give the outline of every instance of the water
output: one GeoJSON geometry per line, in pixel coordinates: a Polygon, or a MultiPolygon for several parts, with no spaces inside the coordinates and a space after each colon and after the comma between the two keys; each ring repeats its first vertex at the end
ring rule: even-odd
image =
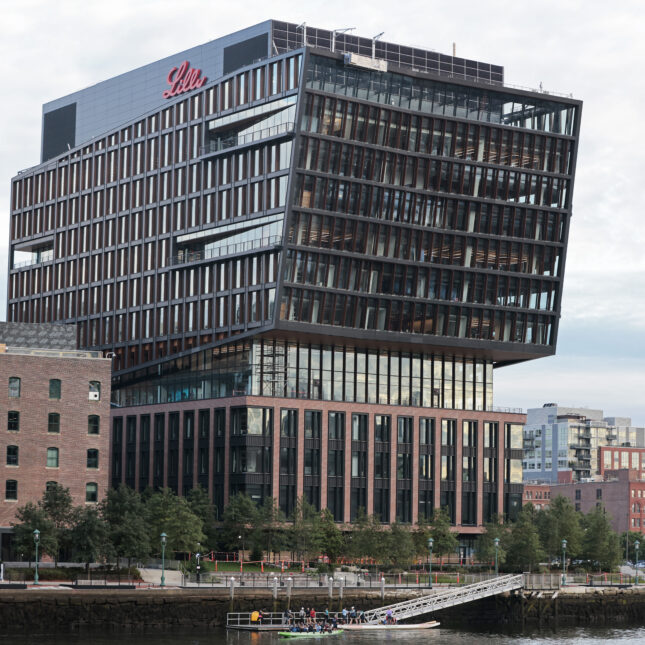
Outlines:
{"type": "MultiPolygon", "coordinates": [[[[569,645],[603,645],[608,641],[625,645],[645,644],[645,627],[622,627],[618,628],[600,627],[568,627],[555,630],[527,631],[510,630],[486,631],[468,631],[461,629],[439,628],[412,633],[367,634],[346,633],[337,637],[330,637],[324,641],[330,645],[378,645],[382,643],[400,643],[404,645],[428,644],[453,645],[461,644],[476,645],[483,643],[487,645],[514,645],[562,643],[569,645]]],[[[217,629],[209,633],[192,630],[180,630],[164,633],[130,635],[89,632],[78,634],[51,635],[47,634],[15,635],[0,635],[0,645],[112,645],[270,645],[285,644],[289,641],[278,638],[277,634],[233,632],[217,629]]]]}

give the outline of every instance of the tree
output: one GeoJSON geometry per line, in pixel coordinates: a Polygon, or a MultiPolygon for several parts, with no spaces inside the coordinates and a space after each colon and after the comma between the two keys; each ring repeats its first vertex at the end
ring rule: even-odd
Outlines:
{"type": "Polygon", "coordinates": [[[381,524],[377,517],[373,515],[367,515],[363,509],[359,508],[357,517],[353,523],[353,528],[348,545],[348,551],[350,555],[356,558],[365,557],[379,559],[381,554],[384,550],[383,543],[384,538],[381,524]]]}
{"type": "Polygon", "coordinates": [[[450,531],[450,519],[445,509],[436,509],[433,516],[431,535],[434,541],[433,548],[433,553],[442,559],[444,555],[456,552],[459,544],[458,539],[454,533],[450,531]]]}
{"type": "Polygon", "coordinates": [[[223,536],[228,548],[235,550],[243,548],[249,544],[249,537],[253,532],[258,520],[258,508],[251,498],[244,493],[238,493],[230,498],[229,503],[224,510],[223,517],[223,536]]]}
{"type": "Polygon", "coordinates": [[[517,571],[530,571],[537,568],[544,555],[537,528],[534,521],[534,508],[529,504],[521,509],[517,521],[511,525],[509,531],[502,536],[502,547],[505,552],[507,565],[517,571]]]}
{"type": "Polygon", "coordinates": [[[345,541],[342,533],[336,524],[330,510],[326,508],[321,512],[320,519],[321,543],[321,551],[329,557],[330,564],[334,565],[338,558],[345,551],[345,541]]]}
{"type": "Polygon", "coordinates": [[[414,558],[415,552],[415,546],[411,531],[408,527],[397,522],[391,524],[389,533],[386,540],[387,546],[386,559],[394,566],[403,569],[407,569],[414,558]]]}
{"type": "Polygon", "coordinates": [[[626,550],[624,554],[624,559],[627,561],[635,562],[636,556],[635,542],[640,541],[639,560],[642,560],[645,553],[645,540],[641,534],[635,531],[629,531],[629,530],[620,534],[619,538],[621,549],[626,550]]]}
{"type": "Polygon", "coordinates": [[[298,498],[292,517],[293,523],[289,531],[292,548],[298,560],[309,560],[312,556],[316,556],[320,553],[322,538],[320,516],[319,512],[303,497],[298,498]]]}
{"type": "Polygon", "coordinates": [[[431,525],[428,519],[424,516],[417,521],[417,527],[412,534],[414,542],[415,554],[418,555],[429,556],[428,540],[431,536],[431,525]]]}
{"type": "Polygon", "coordinates": [[[583,557],[600,570],[612,571],[621,560],[621,547],[619,537],[612,529],[609,518],[603,506],[596,507],[584,517],[583,521],[585,529],[583,540],[583,557]]]}
{"type": "Polygon", "coordinates": [[[117,489],[110,489],[100,506],[102,516],[107,523],[111,543],[117,556],[128,559],[128,567],[132,558],[139,560],[145,559],[150,553],[150,538],[145,520],[145,508],[139,493],[121,483],[117,489]]]}
{"type": "Polygon", "coordinates": [[[67,545],[69,541],[69,530],[72,517],[72,500],[70,489],[64,487],[59,484],[55,484],[46,490],[39,502],[39,506],[51,521],[53,525],[57,547],[55,553],[50,554],[54,559],[56,566],[58,563],[58,557],[59,551],[67,545]]]}
{"type": "Polygon", "coordinates": [[[18,522],[13,523],[15,539],[15,548],[18,553],[26,555],[30,562],[35,559],[35,553],[34,530],[40,530],[39,555],[45,553],[53,557],[58,553],[58,543],[55,529],[53,524],[43,509],[31,502],[16,510],[16,518],[18,522]]]}
{"type": "Polygon", "coordinates": [[[113,548],[109,538],[109,529],[107,524],[101,517],[97,508],[80,506],[73,509],[71,520],[70,539],[70,544],[76,559],[85,563],[87,572],[91,563],[98,559],[109,559],[113,552],[113,548]]]}
{"type": "Polygon", "coordinates": [[[203,531],[206,536],[206,540],[203,546],[213,550],[216,547],[218,534],[215,519],[215,510],[206,490],[202,486],[198,486],[188,491],[187,500],[190,508],[193,513],[202,520],[203,526],[203,531]]]}
{"type": "Polygon", "coordinates": [[[162,532],[166,532],[168,549],[175,552],[191,552],[196,550],[199,543],[204,543],[206,538],[202,530],[203,521],[192,512],[185,498],[179,497],[169,488],[164,488],[151,496],[146,507],[146,516],[150,543],[155,552],[160,551],[160,536],[162,532]]]}
{"type": "Polygon", "coordinates": [[[478,537],[475,544],[475,551],[477,558],[480,562],[485,562],[494,563],[496,554],[495,541],[495,537],[500,540],[497,550],[497,555],[498,563],[501,564],[506,561],[506,552],[503,546],[507,529],[501,524],[501,516],[497,515],[493,517],[491,522],[485,524],[485,532],[478,537]]]}
{"type": "Polygon", "coordinates": [[[261,506],[257,510],[256,530],[251,534],[251,541],[255,548],[259,548],[267,552],[267,556],[276,551],[280,551],[286,545],[286,538],[284,525],[286,519],[283,513],[272,496],[266,496],[261,506]]]}
{"type": "Polygon", "coordinates": [[[582,537],[581,514],[575,510],[570,500],[561,495],[559,495],[552,499],[548,509],[538,512],[536,516],[536,522],[542,544],[550,560],[561,553],[562,538],[567,540],[567,554],[574,558],[580,555],[582,547],[582,537]]]}

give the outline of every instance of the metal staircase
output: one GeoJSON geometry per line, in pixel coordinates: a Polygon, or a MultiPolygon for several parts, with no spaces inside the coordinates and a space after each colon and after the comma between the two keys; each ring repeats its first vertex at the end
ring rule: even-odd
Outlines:
{"type": "Polygon", "coordinates": [[[389,610],[396,621],[431,613],[449,607],[477,600],[509,591],[523,588],[524,583],[523,574],[500,576],[490,580],[440,592],[425,595],[414,599],[364,612],[368,623],[378,623],[384,621],[389,610]]]}

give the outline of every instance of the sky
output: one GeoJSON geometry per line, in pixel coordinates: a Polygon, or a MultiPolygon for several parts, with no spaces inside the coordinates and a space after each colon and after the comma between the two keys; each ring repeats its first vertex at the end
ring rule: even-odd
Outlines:
{"type": "Polygon", "coordinates": [[[202,0],[83,0],[3,0],[0,27],[0,143],[0,319],[5,317],[10,180],[20,170],[39,163],[42,104],[134,68],[270,18],[332,29],[355,27],[358,35],[370,37],[384,31],[383,40],[450,53],[454,42],[458,56],[505,66],[506,83],[570,94],[584,101],[557,355],[495,370],[495,406],[528,409],[550,401],[563,405],[604,409],[606,416],[630,416],[636,425],[645,425],[645,219],[642,192],[645,187],[645,146],[642,140],[642,114],[645,104],[645,3],[641,0],[542,0],[534,3],[482,0],[373,0],[369,2],[325,1],[222,2],[202,0]]]}

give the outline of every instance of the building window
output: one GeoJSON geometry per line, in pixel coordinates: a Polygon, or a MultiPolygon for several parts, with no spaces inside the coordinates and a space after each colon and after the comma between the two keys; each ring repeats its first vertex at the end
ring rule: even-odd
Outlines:
{"type": "Polygon", "coordinates": [[[98,449],[87,449],[87,468],[93,468],[95,469],[99,467],[99,453],[98,449]]]}
{"type": "Polygon", "coordinates": [[[412,443],[413,421],[413,417],[398,417],[398,443],[412,443]]]}
{"type": "Polygon", "coordinates": [[[576,500],[580,500],[581,498],[581,491],[580,489],[576,489],[575,492],[575,498],[576,500]]]}
{"type": "Polygon", "coordinates": [[[60,433],[60,414],[56,413],[48,413],[48,433],[60,433]]]}
{"type": "Polygon", "coordinates": [[[101,384],[99,381],[89,381],[89,400],[100,401],[101,384]]]}
{"type": "Polygon", "coordinates": [[[10,377],[9,380],[8,394],[10,398],[20,398],[21,383],[21,379],[18,377],[10,377]]]}
{"type": "Polygon", "coordinates": [[[55,399],[57,400],[61,398],[61,380],[57,379],[49,379],[49,399],[55,399]]]}
{"type": "Polygon", "coordinates": [[[596,492],[596,498],[598,499],[602,499],[602,489],[597,489],[596,492]]]}
{"type": "Polygon", "coordinates": [[[305,410],[305,438],[310,439],[320,439],[321,435],[322,419],[322,412],[314,410],[305,410]]]}
{"type": "Polygon", "coordinates": [[[55,481],[47,481],[46,484],[46,491],[49,492],[55,490],[58,485],[59,484],[55,481]]]}
{"type": "Polygon", "coordinates": [[[328,421],[328,434],[330,440],[337,440],[344,441],[345,419],[345,412],[329,412],[328,421]]]}
{"type": "Polygon", "coordinates": [[[98,487],[97,483],[91,482],[86,484],[86,502],[92,503],[96,503],[98,500],[98,487]]]}
{"type": "Polygon", "coordinates": [[[374,419],[375,437],[375,441],[386,443],[390,442],[390,437],[391,417],[386,415],[375,415],[374,419]]]}
{"type": "Polygon", "coordinates": [[[443,446],[452,446],[456,445],[456,429],[457,421],[454,419],[442,419],[442,440],[441,442],[443,446]]]}
{"type": "Polygon", "coordinates": [[[5,489],[5,500],[18,500],[18,486],[16,480],[6,480],[5,489]]]}
{"type": "Polygon", "coordinates": [[[352,441],[367,441],[368,429],[368,414],[362,414],[354,413],[352,416],[352,441]]]}
{"type": "Polygon", "coordinates": [[[47,467],[54,468],[59,468],[59,452],[58,448],[51,447],[47,449],[47,467]]]}
{"type": "Polygon", "coordinates": [[[100,433],[100,417],[97,415],[88,415],[88,434],[97,435],[100,433]]]}
{"type": "Polygon", "coordinates": [[[19,431],[20,427],[19,418],[21,414],[17,411],[8,411],[8,415],[7,428],[10,431],[15,431],[15,432],[19,431]]]}
{"type": "Polygon", "coordinates": [[[297,410],[281,410],[281,437],[290,438],[297,438],[297,410]]]}
{"type": "Polygon", "coordinates": [[[10,466],[19,466],[19,450],[18,446],[12,445],[7,446],[6,459],[6,464],[10,466]]]}
{"type": "Polygon", "coordinates": [[[419,443],[422,445],[432,445],[434,442],[435,418],[420,418],[420,428],[419,443]]]}

